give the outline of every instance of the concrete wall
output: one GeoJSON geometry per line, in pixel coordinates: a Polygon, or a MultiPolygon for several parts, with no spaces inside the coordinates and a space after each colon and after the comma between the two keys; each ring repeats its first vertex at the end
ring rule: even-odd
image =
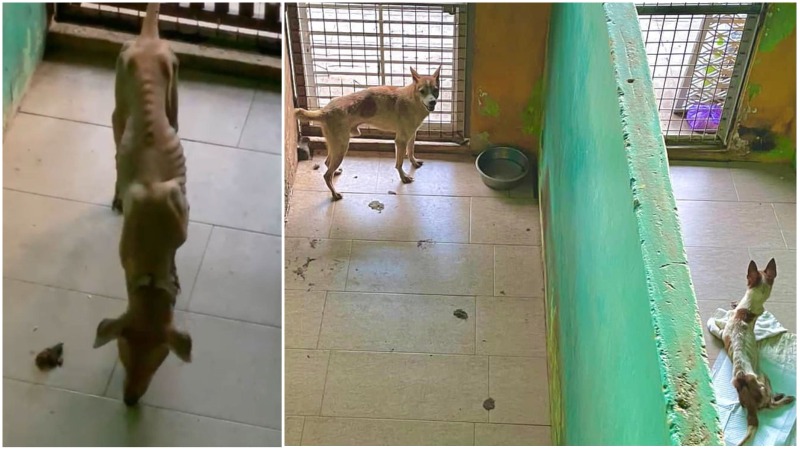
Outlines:
{"type": "Polygon", "coordinates": [[[471,147],[473,151],[482,150],[490,144],[502,144],[514,146],[533,154],[538,152],[542,104],[542,81],[545,58],[547,31],[551,6],[547,4],[513,4],[479,3],[475,5],[472,63],[471,100],[469,107],[471,147]]]}
{"type": "Polygon", "coordinates": [[[47,16],[45,3],[3,3],[3,130],[18,107],[38,63],[42,58],[44,51],[47,28],[47,16]]]}
{"type": "MultiPolygon", "coordinates": [[[[285,194],[285,210],[288,210],[289,205],[289,201],[298,163],[296,150],[298,133],[297,122],[294,118],[293,110],[294,108],[294,96],[291,72],[291,67],[289,63],[289,57],[284,59],[283,68],[284,104],[284,120],[285,124],[284,145],[284,150],[285,164],[284,168],[285,194]]],[[[288,52],[288,47],[284,44],[284,52],[288,52]]]]}
{"type": "Polygon", "coordinates": [[[769,4],[764,22],[758,33],[755,49],[738,114],[738,121],[731,144],[732,152],[737,159],[747,159],[774,162],[795,161],[796,146],[796,4],[792,3],[769,4]]]}
{"type": "Polygon", "coordinates": [[[553,4],[545,85],[545,112],[540,163],[540,198],[545,259],[548,347],[551,384],[553,442],[568,445],[637,445],[720,444],[721,438],[694,293],[689,274],[668,173],[667,161],[648,67],[635,10],[632,4],[553,4]]]}

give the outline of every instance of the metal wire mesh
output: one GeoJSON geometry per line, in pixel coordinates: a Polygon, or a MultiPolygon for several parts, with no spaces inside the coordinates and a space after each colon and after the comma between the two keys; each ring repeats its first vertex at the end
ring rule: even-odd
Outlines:
{"type": "Polygon", "coordinates": [[[639,6],[639,19],[649,63],[665,139],[686,143],[711,144],[723,142],[727,135],[742,83],[761,4],[746,3],[706,4],[649,3],[639,6]]]}
{"type": "MultiPolygon", "coordinates": [[[[288,4],[291,49],[295,83],[299,106],[312,109],[324,107],[331,99],[370,87],[383,85],[402,86],[412,82],[409,67],[413,67],[421,74],[431,74],[440,66],[440,96],[435,111],[428,116],[417,134],[419,140],[448,141],[463,141],[465,114],[466,19],[467,9],[465,5],[344,3],[330,4],[288,4]]],[[[368,138],[385,138],[393,135],[364,126],[361,135],[368,138]]],[[[302,128],[303,135],[319,135],[318,128],[307,125],[302,128]]]]}
{"type": "MultiPolygon", "coordinates": [[[[279,52],[281,39],[280,4],[276,3],[165,3],[161,5],[160,28],[165,37],[183,40],[228,46],[227,44],[243,48],[254,47],[262,51],[266,50],[271,53],[279,52]]],[[[147,4],[123,3],[58,3],[57,8],[57,15],[59,19],[133,32],[137,32],[147,4]]]]}

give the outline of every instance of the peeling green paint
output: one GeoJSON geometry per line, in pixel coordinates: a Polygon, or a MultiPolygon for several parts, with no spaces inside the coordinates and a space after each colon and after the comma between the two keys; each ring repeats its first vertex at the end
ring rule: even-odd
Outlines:
{"type": "Polygon", "coordinates": [[[19,103],[38,63],[43,58],[46,29],[46,8],[44,3],[3,3],[3,121],[4,129],[11,114],[19,103]]]}
{"type": "Polygon", "coordinates": [[[770,52],[774,50],[778,44],[788,37],[796,28],[796,3],[774,3],[769,5],[769,9],[767,13],[764,25],[764,29],[758,49],[762,52],[770,52]]]}
{"type": "Polygon", "coordinates": [[[543,80],[539,79],[534,85],[529,96],[528,101],[522,113],[523,132],[529,135],[538,137],[540,134],[542,125],[543,91],[543,80]]]}
{"type": "Polygon", "coordinates": [[[500,107],[497,101],[491,98],[487,92],[479,90],[478,97],[479,113],[484,116],[497,118],[500,114],[500,107]]]}
{"type": "Polygon", "coordinates": [[[544,254],[548,350],[552,386],[551,433],[557,445],[720,445],[721,437],[699,319],[668,173],[668,162],[635,6],[625,3],[560,3],[552,6],[546,75],[544,121],[540,162],[540,198],[544,254]]]}
{"type": "Polygon", "coordinates": [[[751,100],[759,95],[762,89],[762,85],[758,84],[753,83],[753,84],[748,85],[747,89],[748,99],[751,100]]]}

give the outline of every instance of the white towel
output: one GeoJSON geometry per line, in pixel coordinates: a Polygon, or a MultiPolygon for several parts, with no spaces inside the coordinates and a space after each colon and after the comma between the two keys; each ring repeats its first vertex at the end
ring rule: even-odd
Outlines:
{"type": "MultiPolygon", "coordinates": [[[[770,312],[766,311],[756,320],[755,332],[758,343],[761,369],[769,376],[774,391],[796,396],[796,335],[787,331],[770,312]]],[[[732,373],[732,364],[726,352],[721,352],[712,372],[712,379],[717,401],[717,408],[725,439],[726,445],[736,445],[743,437],[746,431],[746,413],[739,404],[737,394],[731,383],[732,373]]],[[[796,417],[797,407],[794,403],[774,410],[763,410],[759,412],[759,427],[750,445],[786,446],[796,444],[796,417]]],[[[708,321],[707,325],[710,332],[719,338],[728,318],[732,316],[732,312],[718,309],[708,321]]]]}

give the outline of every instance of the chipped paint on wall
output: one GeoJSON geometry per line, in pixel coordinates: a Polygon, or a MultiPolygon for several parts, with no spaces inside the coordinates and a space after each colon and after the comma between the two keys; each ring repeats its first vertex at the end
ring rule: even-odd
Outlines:
{"type": "Polygon", "coordinates": [[[479,110],[480,114],[487,117],[491,117],[498,118],[500,115],[500,107],[497,101],[490,97],[489,94],[481,89],[478,89],[478,102],[479,110]]]}

